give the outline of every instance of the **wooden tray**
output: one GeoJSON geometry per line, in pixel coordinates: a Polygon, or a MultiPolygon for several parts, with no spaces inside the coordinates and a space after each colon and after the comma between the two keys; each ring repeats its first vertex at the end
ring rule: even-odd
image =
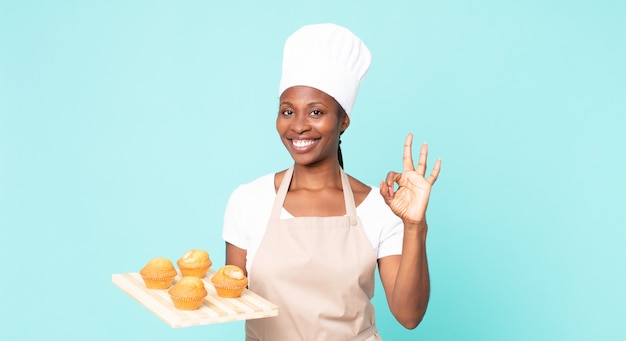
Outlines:
{"type": "MultiPolygon", "coordinates": [[[[274,304],[245,288],[240,298],[222,298],[217,295],[210,279],[215,272],[211,268],[203,279],[208,294],[199,310],[190,311],[180,310],[175,308],[166,290],[159,290],[147,289],[139,273],[112,274],[112,283],[117,286],[152,312],[173,328],[184,327],[251,319],[271,317],[278,315],[278,307],[274,304]]],[[[181,277],[179,273],[172,285],[181,277]]]]}

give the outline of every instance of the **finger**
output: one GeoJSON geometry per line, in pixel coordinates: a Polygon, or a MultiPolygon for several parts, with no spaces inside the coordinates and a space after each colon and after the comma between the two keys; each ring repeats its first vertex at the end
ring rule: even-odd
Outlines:
{"type": "Polygon", "coordinates": [[[435,183],[440,173],[442,160],[439,158],[435,163],[435,164],[431,173],[427,179],[426,179],[431,185],[435,183]]]}
{"type": "Polygon", "coordinates": [[[386,181],[381,181],[380,184],[380,193],[386,203],[389,203],[393,198],[393,186],[389,187],[386,181]]]}
{"type": "Polygon", "coordinates": [[[383,184],[383,185],[388,193],[389,197],[393,197],[394,193],[394,184],[398,181],[400,180],[401,174],[391,171],[390,173],[389,171],[383,184]]]}
{"type": "Polygon", "coordinates": [[[401,177],[402,174],[396,172],[390,171],[387,175],[385,181],[386,186],[391,187],[393,190],[394,184],[394,183],[398,182],[401,177]]]}
{"type": "Polygon", "coordinates": [[[404,148],[403,163],[403,167],[404,171],[412,171],[415,169],[413,164],[412,153],[412,140],[413,136],[410,132],[405,139],[404,148]]]}
{"type": "Polygon", "coordinates": [[[380,182],[380,186],[379,188],[381,196],[386,199],[387,198],[388,198],[390,194],[388,187],[385,182],[386,181],[382,181],[380,182]]]}
{"type": "Polygon", "coordinates": [[[428,145],[425,141],[425,143],[423,143],[420,149],[420,151],[417,168],[416,169],[417,173],[421,176],[424,176],[426,171],[426,166],[428,151],[428,145]]]}

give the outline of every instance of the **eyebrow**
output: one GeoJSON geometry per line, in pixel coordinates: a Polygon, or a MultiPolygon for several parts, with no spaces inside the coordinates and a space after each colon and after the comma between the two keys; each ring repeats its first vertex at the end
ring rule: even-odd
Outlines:
{"type": "MultiPolygon", "coordinates": [[[[308,106],[321,105],[325,107],[329,107],[327,105],[322,102],[318,101],[313,101],[315,102],[310,102],[306,104],[308,106]]],[[[294,106],[292,105],[294,104],[288,101],[284,101],[279,104],[284,105],[294,106]]]]}

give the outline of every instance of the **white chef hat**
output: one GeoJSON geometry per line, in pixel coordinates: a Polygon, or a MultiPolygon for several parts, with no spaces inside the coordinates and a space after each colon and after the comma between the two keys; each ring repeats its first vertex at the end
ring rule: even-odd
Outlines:
{"type": "Polygon", "coordinates": [[[282,75],[279,88],[279,95],[291,86],[308,86],[320,90],[333,97],[342,107],[348,115],[350,115],[361,83],[371,64],[371,56],[370,52],[363,42],[355,35],[344,27],[329,23],[304,26],[288,37],[284,45],[282,71],[282,75]]]}

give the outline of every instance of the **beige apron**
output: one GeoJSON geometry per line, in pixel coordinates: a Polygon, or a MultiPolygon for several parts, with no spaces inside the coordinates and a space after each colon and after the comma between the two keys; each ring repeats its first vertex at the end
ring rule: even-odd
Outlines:
{"type": "Polygon", "coordinates": [[[293,173],[292,167],[286,171],[277,194],[267,229],[251,265],[250,276],[250,289],[279,306],[278,317],[248,320],[246,324],[246,340],[292,341],[303,340],[344,341],[368,341],[381,340],[374,325],[375,313],[370,300],[374,292],[374,274],[376,263],[376,256],[356,214],[356,208],[352,191],[346,174],[341,170],[341,177],[347,216],[332,217],[297,217],[281,221],[280,215],[293,173]]]}

